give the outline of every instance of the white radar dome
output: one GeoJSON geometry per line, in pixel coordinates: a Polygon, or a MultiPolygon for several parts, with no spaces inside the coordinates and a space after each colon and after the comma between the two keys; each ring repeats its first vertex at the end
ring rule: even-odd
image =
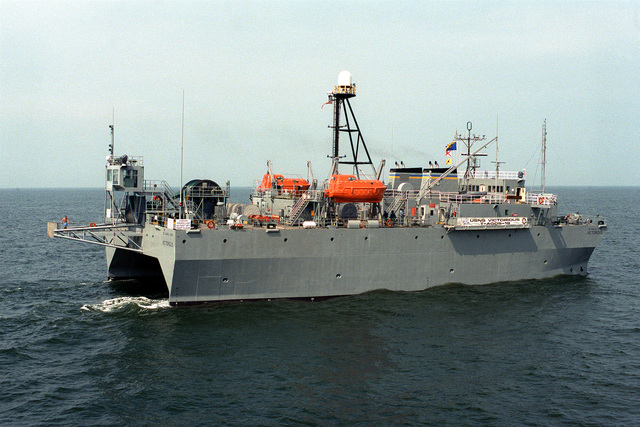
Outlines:
{"type": "Polygon", "coordinates": [[[352,86],[352,76],[350,72],[345,70],[339,73],[338,78],[338,86],[352,86]]]}

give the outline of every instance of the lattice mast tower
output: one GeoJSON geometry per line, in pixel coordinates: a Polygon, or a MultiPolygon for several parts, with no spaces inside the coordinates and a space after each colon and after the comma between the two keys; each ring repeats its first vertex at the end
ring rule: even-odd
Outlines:
{"type": "Polygon", "coordinates": [[[343,71],[338,74],[338,83],[331,92],[328,92],[329,103],[333,103],[333,125],[329,127],[333,128],[333,143],[331,156],[332,162],[331,175],[335,175],[339,174],[339,164],[346,164],[352,165],[354,174],[360,179],[360,172],[359,165],[370,165],[373,171],[373,176],[377,175],[375,166],[374,166],[350,104],[349,99],[356,96],[356,87],[352,80],[351,72],[343,71]],[[340,160],[349,157],[346,155],[340,156],[339,145],[339,141],[341,132],[348,134],[351,150],[351,156],[352,160],[340,160]],[[359,161],[358,158],[361,154],[362,149],[367,160],[359,161]],[[343,112],[345,124],[341,126],[341,112],[343,112]]]}

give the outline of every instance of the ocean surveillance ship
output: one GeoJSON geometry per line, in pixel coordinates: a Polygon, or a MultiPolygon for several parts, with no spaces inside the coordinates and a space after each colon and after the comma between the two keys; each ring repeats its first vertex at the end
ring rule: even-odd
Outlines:
{"type": "MultiPolygon", "coordinates": [[[[558,216],[557,196],[546,192],[543,179],[541,192],[527,191],[524,171],[502,171],[496,158],[495,170],[479,170],[479,157],[492,140],[471,133],[472,123],[467,123],[468,136],[457,134],[447,148],[447,155],[460,148],[462,160],[454,162],[450,155],[445,168],[430,162],[428,167],[407,167],[402,163],[391,168],[387,185],[381,179],[385,161],[375,168],[349,101],[357,94],[350,72],[342,71],[337,84],[328,94],[328,103],[333,105],[331,168],[327,180],[318,182],[308,162],[309,179],[274,173],[269,160],[263,179],[256,181],[249,203],[230,203],[230,182],[220,185],[210,179],[195,179],[175,191],[165,182],[145,180],[143,158],[114,154],[113,132],[106,164],[105,219],[85,226],[70,226],[49,222],[48,236],[105,246],[109,279],[150,279],[165,282],[171,305],[237,300],[332,297],[357,294],[374,290],[417,291],[449,283],[476,285],[566,275],[586,275],[589,258],[607,228],[604,218],[587,219],[576,213],[558,216]],[[341,155],[340,142],[346,139],[347,153],[341,155]],[[365,175],[361,168],[370,168],[372,173],[365,175]]],[[[543,127],[542,154],[546,144],[546,131],[543,127]]]]}

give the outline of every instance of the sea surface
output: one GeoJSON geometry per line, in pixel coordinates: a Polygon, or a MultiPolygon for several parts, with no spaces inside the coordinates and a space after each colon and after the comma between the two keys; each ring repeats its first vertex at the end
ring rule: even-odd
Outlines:
{"type": "MultiPolygon", "coordinates": [[[[380,291],[319,301],[285,300],[220,304],[183,308],[169,307],[165,293],[120,282],[107,283],[104,248],[46,237],[46,222],[68,216],[72,222],[87,223],[102,218],[105,197],[101,189],[0,189],[0,216],[3,224],[0,236],[0,423],[6,425],[412,425],[640,425],[640,187],[562,187],[549,189],[559,195],[560,212],[605,216],[610,228],[590,259],[588,277],[568,277],[477,286],[450,285],[414,293],[380,291]]],[[[237,202],[248,199],[246,189],[232,190],[237,202]]]]}

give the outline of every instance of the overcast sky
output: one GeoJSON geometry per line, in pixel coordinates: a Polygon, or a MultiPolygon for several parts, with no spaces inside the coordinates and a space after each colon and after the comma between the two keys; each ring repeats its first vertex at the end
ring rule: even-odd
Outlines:
{"type": "MultiPolygon", "coordinates": [[[[330,168],[332,108],[321,109],[341,70],[351,71],[358,93],[351,103],[374,161],[402,161],[408,166],[426,166],[431,159],[444,164],[446,143],[473,121],[473,132],[492,138],[499,131],[499,156],[505,170],[526,169],[528,181],[540,178],[538,161],[543,120],[547,119],[547,185],[640,185],[640,2],[522,2],[236,1],[59,1],[33,2],[0,0],[0,155],[0,187],[101,187],[114,109],[116,154],[144,156],[146,179],[162,179],[177,187],[180,182],[180,151],[182,136],[182,102],[184,90],[184,181],[199,177],[246,187],[265,173],[267,160],[271,160],[277,173],[306,175],[306,161],[311,160],[317,178],[326,178],[330,168]]],[[[491,169],[496,150],[492,146],[482,165],[491,169]]]]}

